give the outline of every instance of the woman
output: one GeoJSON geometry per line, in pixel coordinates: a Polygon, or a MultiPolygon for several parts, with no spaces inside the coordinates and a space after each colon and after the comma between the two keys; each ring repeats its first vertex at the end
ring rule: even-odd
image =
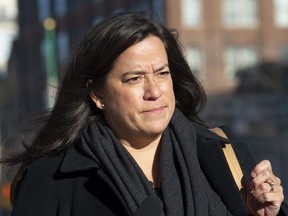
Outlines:
{"type": "Polygon", "coordinates": [[[44,126],[34,140],[24,153],[15,158],[10,159],[10,163],[22,162],[13,184],[14,216],[49,215],[156,215],[270,215],[285,214],[283,191],[279,180],[273,173],[270,163],[266,160],[256,164],[245,145],[227,128],[223,128],[235,148],[245,179],[243,183],[247,190],[246,195],[241,195],[232,176],[222,151],[222,145],[228,141],[212,132],[199,120],[198,113],[205,100],[205,94],[201,86],[192,73],[184,58],[175,35],[159,24],[142,15],[133,13],[125,13],[107,19],[93,27],[80,42],[72,56],[54,107],[44,126]]]}

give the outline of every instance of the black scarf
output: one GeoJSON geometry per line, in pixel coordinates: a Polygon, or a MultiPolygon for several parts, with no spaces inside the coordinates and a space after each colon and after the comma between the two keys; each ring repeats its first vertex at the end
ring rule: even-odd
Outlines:
{"type": "Polygon", "coordinates": [[[201,170],[197,157],[196,132],[192,124],[180,111],[176,109],[170,122],[161,139],[160,156],[160,168],[161,200],[157,197],[156,193],[151,184],[135,161],[119,141],[112,131],[106,124],[98,122],[92,123],[85,129],[81,138],[80,147],[87,155],[97,163],[100,168],[98,174],[112,189],[122,203],[128,215],[152,215],[151,210],[153,215],[182,216],[231,215],[226,208],[219,197],[213,190],[201,170]]]}

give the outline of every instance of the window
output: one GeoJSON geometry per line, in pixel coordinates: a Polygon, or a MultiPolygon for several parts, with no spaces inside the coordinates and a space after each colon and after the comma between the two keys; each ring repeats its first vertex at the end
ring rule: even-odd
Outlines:
{"type": "Polygon", "coordinates": [[[258,16],[257,10],[258,12],[257,4],[257,0],[223,0],[222,3],[222,8],[223,12],[222,14],[223,18],[223,22],[226,26],[231,27],[254,27],[257,23],[257,14],[258,16]]]}
{"type": "Polygon", "coordinates": [[[2,19],[6,18],[6,9],[4,5],[0,5],[0,18],[2,19]]]}
{"type": "Polygon", "coordinates": [[[225,73],[228,79],[233,80],[235,79],[235,75],[237,71],[237,70],[257,64],[258,59],[256,49],[252,47],[228,47],[225,51],[224,55],[225,67],[225,73]]]}
{"type": "Polygon", "coordinates": [[[286,0],[274,0],[274,12],[275,18],[274,16],[276,26],[281,27],[288,27],[288,1],[286,0]]]}
{"type": "Polygon", "coordinates": [[[55,1],[54,5],[55,3],[55,13],[56,17],[61,17],[65,15],[67,13],[68,9],[67,0],[55,0],[54,3],[55,1]]]}
{"type": "Polygon", "coordinates": [[[47,18],[51,16],[50,11],[50,1],[48,0],[39,0],[37,1],[38,5],[38,19],[40,23],[41,21],[41,23],[47,18]]]}
{"type": "Polygon", "coordinates": [[[193,47],[191,46],[186,48],[186,58],[188,63],[190,67],[194,73],[198,78],[203,78],[203,56],[200,48],[196,47],[193,47]]]}
{"type": "Polygon", "coordinates": [[[181,5],[181,15],[182,25],[185,27],[191,28],[192,27],[197,27],[201,25],[202,13],[202,8],[201,1],[199,0],[182,0],[180,1],[181,5]]]}
{"type": "Polygon", "coordinates": [[[8,20],[12,20],[16,18],[18,14],[17,3],[15,0],[14,1],[10,1],[6,0],[7,3],[2,3],[2,6],[0,3],[0,18],[4,20],[6,19],[8,20]]]}
{"type": "Polygon", "coordinates": [[[284,62],[288,62],[288,46],[282,46],[280,49],[280,60],[282,60],[284,62]]]}
{"type": "Polygon", "coordinates": [[[58,32],[57,37],[58,53],[58,55],[59,61],[63,61],[64,60],[68,57],[70,49],[69,42],[69,36],[66,32],[62,31],[60,32],[58,32]]]}
{"type": "Polygon", "coordinates": [[[7,65],[11,51],[12,47],[13,39],[11,36],[11,35],[6,34],[8,35],[2,34],[4,35],[0,35],[0,42],[1,40],[0,47],[0,75],[1,77],[7,74],[7,65]]]}

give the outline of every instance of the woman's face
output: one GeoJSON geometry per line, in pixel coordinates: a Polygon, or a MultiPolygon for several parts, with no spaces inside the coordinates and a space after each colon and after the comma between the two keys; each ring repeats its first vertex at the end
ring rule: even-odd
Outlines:
{"type": "Polygon", "coordinates": [[[159,137],[167,126],[173,113],[175,105],[175,101],[173,89],[173,85],[169,68],[166,50],[161,40],[157,37],[153,36],[149,37],[125,50],[116,60],[114,66],[108,75],[105,87],[96,93],[92,98],[98,108],[102,109],[105,117],[109,125],[121,141],[127,142],[131,145],[135,142],[139,142],[154,139],[159,137]]]}

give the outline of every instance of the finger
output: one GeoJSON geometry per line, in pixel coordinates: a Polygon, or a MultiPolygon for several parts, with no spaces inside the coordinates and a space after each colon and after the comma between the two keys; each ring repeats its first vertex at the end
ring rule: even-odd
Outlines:
{"type": "Polygon", "coordinates": [[[256,190],[260,185],[266,182],[266,183],[270,182],[274,182],[274,176],[272,172],[268,169],[264,169],[264,170],[261,171],[263,172],[258,173],[257,176],[255,176],[252,180],[251,184],[251,188],[252,190],[256,190]]]}
{"type": "Polygon", "coordinates": [[[252,170],[251,175],[254,178],[255,177],[265,170],[267,170],[271,172],[272,174],[272,168],[271,164],[269,160],[264,160],[262,161],[256,165],[254,169],[252,170]]]}
{"type": "Polygon", "coordinates": [[[258,197],[257,198],[258,202],[262,204],[266,203],[270,203],[277,206],[280,206],[283,201],[284,201],[283,189],[280,185],[278,189],[277,187],[278,192],[276,193],[273,192],[269,193],[264,193],[258,197]]]}
{"type": "Polygon", "coordinates": [[[283,187],[281,186],[276,186],[276,185],[272,187],[271,185],[267,183],[262,183],[264,184],[261,184],[258,188],[251,192],[253,196],[257,199],[261,196],[266,193],[283,193],[283,187]]]}
{"type": "Polygon", "coordinates": [[[271,188],[269,184],[267,183],[263,183],[259,185],[260,186],[255,189],[256,190],[251,191],[251,192],[256,199],[265,193],[269,193],[271,190],[271,188]]]}
{"type": "Polygon", "coordinates": [[[254,191],[258,189],[263,190],[263,188],[269,188],[267,189],[271,190],[271,187],[280,186],[281,184],[281,180],[277,177],[273,175],[274,174],[269,172],[271,171],[265,170],[256,177],[252,180],[251,185],[251,190],[255,190],[254,191]]]}
{"type": "MultiPolygon", "coordinates": [[[[247,194],[247,202],[249,206],[250,211],[258,214],[255,215],[266,215],[265,213],[266,211],[273,212],[275,213],[271,214],[272,215],[276,215],[279,211],[281,204],[284,200],[283,187],[275,184],[274,189],[272,192],[271,189],[274,186],[271,186],[271,181],[269,182],[265,182],[259,185],[260,186],[249,194],[247,194]]],[[[278,178],[275,176],[273,176],[276,182],[278,178]]],[[[279,180],[279,185],[280,183],[280,178],[279,180]]]]}

